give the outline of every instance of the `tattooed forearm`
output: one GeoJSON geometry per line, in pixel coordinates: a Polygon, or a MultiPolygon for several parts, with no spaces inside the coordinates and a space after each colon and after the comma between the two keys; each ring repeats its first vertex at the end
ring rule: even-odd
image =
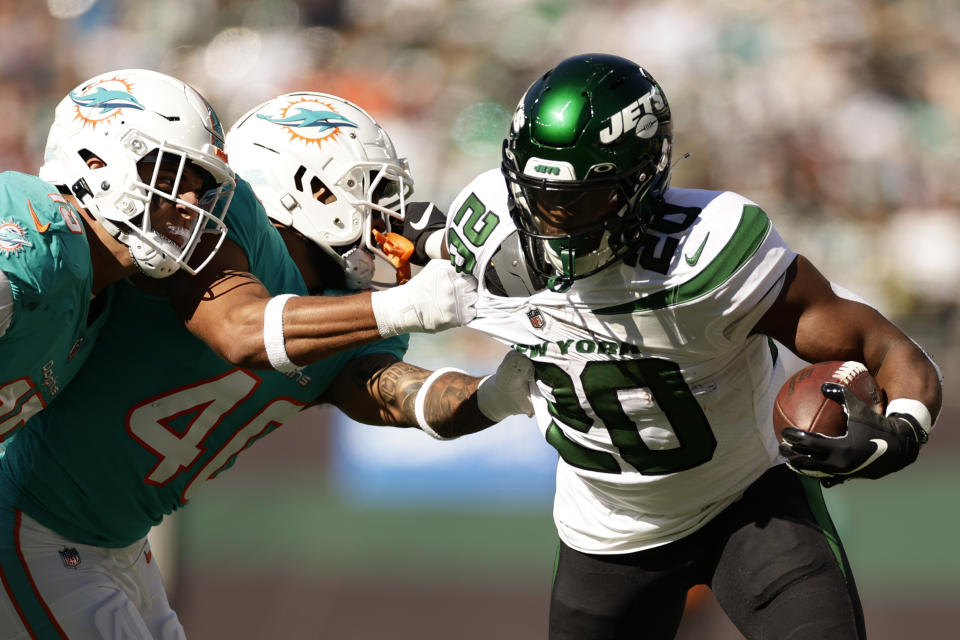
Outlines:
{"type": "MultiPolygon", "coordinates": [[[[451,438],[480,430],[492,424],[478,409],[476,394],[479,379],[462,373],[450,372],[442,375],[431,384],[424,399],[424,415],[430,427],[442,436],[451,438]]],[[[399,426],[418,426],[415,410],[416,397],[426,379],[432,372],[403,362],[395,362],[377,373],[375,396],[379,397],[385,412],[384,418],[387,423],[399,426]]]]}
{"type": "Polygon", "coordinates": [[[494,423],[479,411],[476,392],[480,379],[460,373],[450,373],[442,376],[427,390],[424,406],[424,415],[431,428],[441,436],[447,438],[454,438],[484,429],[494,423]]]}
{"type": "MultiPolygon", "coordinates": [[[[316,402],[334,404],[352,418],[362,423],[419,428],[415,407],[417,397],[425,381],[433,372],[402,361],[390,354],[371,354],[352,361],[316,402]]],[[[444,438],[452,438],[482,430],[493,423],[479,411],[476,394],[480,379],[463,373],[450,371],[437,377],[424,392],[424,416],[431,429],[444,438]]]]}
{"type": "Polygon", "coordinates": [[[409,426],[416,426],[417,422],[414,409],[416,396],[424,381],[431,372],[408,364],[404,362],[397,362],[380,371],[376,379],[370,377],[370,383],[376,385],[374,395],[382,400],[382,406],[399,411],[401,420],[409,426]]]}

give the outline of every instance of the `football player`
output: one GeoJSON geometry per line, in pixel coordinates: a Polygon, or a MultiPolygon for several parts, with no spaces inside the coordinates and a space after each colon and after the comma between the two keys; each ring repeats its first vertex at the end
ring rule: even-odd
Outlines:
{"type": "Polygon", "coordinates": [[[71,92],[60,104],[50,138],[55,143],[42,173],[45,179],[56,175],[58,161],[83,164],[83,170],[71,167],[71,189],[60,190],[39,177],[13,172],[0,173],[0,354],[0,444],[8,441],[25,422],[49,403],[71,380],[88,355],[109,308],[109,284],[139,272],[153,278],[166,278],[181,269],[193,274],[209,261],[224,236],[223,217],[235,186],[234,176],[224,160],[216,124],[204,99],[197,93],[173,78],[138,70],[111,78],[95,79],[71,92]],[[100,140],[110,130],[123,129],[123,144],[105,145],[100,140]],[[204,248],[197,250],[202,238],[208,241],[204,248]],[[92,156],[94,148],[103,158],[92,156]]]}
{"type": "MultiPolygon", "coordinates": [[[[183,638],[184,632],[168,601],[145,535],[162,517],[190,501],[201,484],[233,465],[240,452],[312,403],[329,402],[367,423],[420,427],[438,436],[483,428],[506,416],[532,410],[526,393],[516,394],[529,377],[529,360],[512,353],[493,376],[478,378],[442,369],[433,373],[401,362],[407,336],[392,334],[414,327],[438,329],[470,317],[452,278],[443,268],[388,291],[337,296],[308,296],[307,280],[316,285],[319,275],[306,266],[302,276],[247,182],[238,182],[226,218],[227,238],[202,270],[175,288],[155,286],[158,281],[136,276],[113,284],[111,307],[89,358],[73,381],[9,443],[0,466],[0,629],[10,638],[183,638]],[[223,348],[208,348],[201,339],[217,329],[233,332],[245,364],[266,367],[259,371],[222,358],[223,348]],[[210,290],[187,311],[170,297],[170,291],[190,293],[200,277],[210,290]],[[239,294],[263,302],[252,310],[218,306],[217,300],[239,294]],[[277,312],[285,297],[299,294],[302,302],[277,312]],[[217,318],[202,308],[210,301],[224,317],[217,318]],[[371,313],[381,293],[389,308],[371,313]],[[219,261],[226,253],[235,266],[219,261]]],[[[339,122],[331,140],[360,138],[364,149],[377,144],[375,166],[360,164],[345,170],[372,207],[355,206],[363,219],[375,209],[399,220],[411,183],[388,138],[376,124],[350,112],[356,129],[339,122]]],[[[140,154],[140,130],[99,125],[82,147],[69,136],[53,135],[51,148],[80,156],[85,162],[55,166],[58,180],[89,201],[111,178],[89,177],[101,160],[110,168],[122,148],[140,154]]],[[[148,100],[112,99],[101,108],[153,108],[148,100]]],[[[129,79],[132,96],[151,81],[151,74],[107,74],[129,79]]],[[[129,198],[152,199],[136,186],[121,190],[129,198]]],[[[194,228],[171,231],[173,239],[197,235],[194,228]]],[[[325,166],[321,147],[317,147],[316,166],[325,166]]],[[[120,114],[114,123],[122,125],[130,114],[120,114]]]]}
{"type": "MultiPolygon", "coordinates": [[[[415,222],[442,219],[442,213],[430,202],[407,202],[403,217],[397,214],[412,191],[412,178],[406,177],[405,185],[389,177],[408,173],[406,158],[399,158],[388,134],[362,107],[340,97],[318,92],[302,91],[281,95],[254,107],[238,119],[226,136],[226,149],[241,183],[249,183],[297,266],[309,292],[336,295],[370,289],[377,259],[397,273],[404,268],[375,241],[379,234],[393,225],[414,240],[405,255],[420,265],[431,260],[431,253],[405,223],[412,211],[415,222]]],[[[316,402],[331,402],[360,423],[418,427],[435,438],[445,439],[485,428],[493,423],[450,413],[450,407],[440,403],[440,393],[427,394],[432,385],[445,390],[458,404],[466,396],[460,387],[473,379],[450,367],[431,372],[409,364],[392,354],[352,361],[316,402]],[[393,394],[369,399],[369,392],[393,394]]],[[[508,353],[497,373],[498,389],[490,386],[494,379],[478,386],[478,398],[483,414],[496,422],[516,413],[533,413],[526,390],[532,364],[520,353],[508,353]]]]}
{"type": "Polygon", "coordinates": [[[679,625],[688,588],[708,584],[731,620],[747,638],[863,638],[864,624],[853,575],[822,501],[819,484],[884,476],[914,462],[940,411],[941,387],[937,368],[915,343],[872,307],[837,295],[810,261],[790,249],[759,205],[733,192],[669,187],[673,127],[665,93],[648,72],[628,59],[591,53],[566,59],[536,80],[521,98],[503,146],[501,168],[481,174],[462,190],[449,210],[447,245],[458,268],[479,278],[478,316],[469,324],[529,356],[534,361],[536,415],[545,439],[559,451],[554,516],[561,541],[550,609],[550,638],[673,638],[679,625]],[[774,339],[805,361],[854,360],[865,363],[889,398],[883,415],[863,410],[862,401],[836,385],[823,391],[848,413],[847,435],[833,439],[788,428],[780,446],[771,427],[772,405],[786,375],[774,339]]]}
{"type": "MultiPolygon", "coordinates": [[[[0,443],[7,441],[71,379],[88,354],[110,303],[109,284],[139,273],[140,286],[168,296],[190,331],[232,363],[255,367],[297,368],[290,357],[300,363],[315,362],[339,350],[409,331],[435,331],[461,324],[472,311],[473,282],[456,276],[442,263],[431,264],[407,287],[341,298],[305,297],[289,302],[293,296],[275,296],[249,275],[247,258],[227,231],[224,217],[234,195],[235,181],[223,150],[223,131],[215,112],[199,93],[177,79],[150,70],[130,69],[101,74],[79,85],[57,105],[39,178],[9,172],[0,177],[3,210],[0,221],[0,342],[4,355],[0,368],[0,443]]],[[[402,222],[404,198],[411,182],[406,167],[396,166],[379,178],[376,187],[393,186],[401,203],[394,218],[402,222]]],[[[239,197],[229,218],[258,214],[250,197],[239,197]]],[[[354,188],[372,189],[370,176],[354,188]]]]}

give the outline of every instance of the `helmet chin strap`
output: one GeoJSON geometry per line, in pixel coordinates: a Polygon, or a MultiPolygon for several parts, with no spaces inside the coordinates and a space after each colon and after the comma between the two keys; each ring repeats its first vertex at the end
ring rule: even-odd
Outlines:
{"type": "Polygon", "coordinates": [[[570,289],[574,281],[573,277],[560,274],[556,274],[547,279],[547,287],[550,291],[558,293],[564,293],[570,289]]]}
{"type": "Polygon", "coordinates": [[[547,285],[550,290],[556,292],[565,292],[571,287],[578,274],[588,274],[597,269],[600,264],[610,261],[614,257],[614,252],[610,245],[611,231],[605,228],[596,249],[587,254],[578,257],[574,248],[568,245],[558,251],[552,248],[549,244],[545,244],[544,254],[547,260],[559,273],[549,278],[547,285]]]}
{"type": "MultiPolygon", "coordinates": [[[[165,252],[159,250],[148,244],[140,237],[130,234],[119,234],[118,239],[129,247],[130,254],[141,273],[153,279],[160,279],[168,277],[177,271],[179,267],[178,262],[165,252]]],[[[155,232],[150,232],[151,240],[171,253],[179,253],[180,247],[172,240],[155,232]]]]}
{"type": "Polygon", "coordinates": [[[547,282],[548,289],[553,292],[562,293],[570,289],[575,279],[576,273],[576,264],[577,260],[574,249],[568,245],[564,247],[558,252],[554,251],[551,247],[547,246],[545,252],[548,260],[560,273],[554,275],[549,278],[547,282]]]}
{"type": "MultiPolygon", "coordinates": [[[[121,243],[127,246],[130,255],[138,269],[143,274],[154,279],[160,279],[168,277],[179,269],[179,265],[176,259],[146,243],[143,239],[134,234],[124,232],[116,223],[101,214],[97,205],[89,191],[85,189],[85,183],[79,181],[71,190],[84,207],[111,236],[121,243]]],[[[150,231],[150,238],[157,245],[163,247],[172,254],[179,255],[181,249],[174,241],[154,231],[150,231]]]]}
{"type": "Polygon", "coordinates": [[[364,290],[369,288],[375,272],[375,264],[373,256],[362,248],[357,247],[343,255],[343,266],[346,288],[350,290],[364,290]]]}

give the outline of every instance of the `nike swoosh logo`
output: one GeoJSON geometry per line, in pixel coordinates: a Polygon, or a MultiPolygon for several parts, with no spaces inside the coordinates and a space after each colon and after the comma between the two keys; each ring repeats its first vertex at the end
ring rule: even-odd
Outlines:
{"type": "Polygon", "coordinates": [[[868,466],[877,459],[881,457],[887,450],[888,446],[886,441],[882,439],[872,439],[869,441],[876,445],[876,451],[863,463],[855,469],[847,474],[846,475],[852,474],[868,466]]]}
{"type": "Polygon", "coordinates": [[[41,234],[46,232],[50,228],[50,223],[41,224],[40,220],[35,212],[29,199],[27,200],[28,206],[36,228],[41,234]]]}
{"type": "Polygon", "coordinates": [[[697,264],[710,235],[709,231],[696,251],[693,255],[684,255],[685,260],[689,266],[693,266],[697,264]]]}
{"type": "Polygon", "coordinates": [[[412,228],[416,230],[422,230],[426,225],[434,208],[433,202],[424,209],[424,210],[420,217],[417,221],[407,220],[404,222],[412,228]]]}

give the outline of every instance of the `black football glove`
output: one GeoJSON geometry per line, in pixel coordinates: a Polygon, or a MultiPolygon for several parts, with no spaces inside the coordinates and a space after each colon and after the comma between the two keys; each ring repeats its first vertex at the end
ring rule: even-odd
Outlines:
{"type": "Polygon", "coordinates": [[[446,221],[446,214],[439,207],[429,202],[408,202],[405,208],[405,219],[400,230],[403,236],[412,242],[415,248],[410,260],[413,264],[424,266],[431,258],[439,258],[442,256],[429,256],[426,252],[426,241],[433,233],[444,229],[446,221]]]}
{"type": "Polygon", "coordinates": [[[855,477],[876,479],[905,467],[917,459],[920,446],[927,440],[927,434],[912,416],[900,413],[883,416],[877,413],[847,388],[835,383],[827,382],[822,385],[821,390],[824,396],[841,404],[847,416],[847,433],[843,436],[833,437],[807,432],[792,427],[784,428],[781,434],[783,441],[778,448],[789,466],[799,473],[820,478],[822,485],[829,487],[855,477]]]}

